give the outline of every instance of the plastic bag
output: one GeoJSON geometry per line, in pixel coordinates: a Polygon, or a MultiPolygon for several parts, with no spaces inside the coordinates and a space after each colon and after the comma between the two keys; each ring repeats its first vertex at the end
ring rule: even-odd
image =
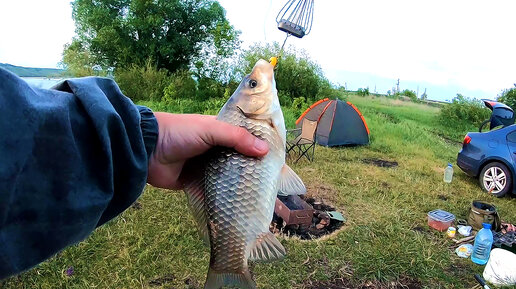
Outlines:
{"type": "Polygon", "coordinates": [[[502,249],[496,248],[491,251],[489,260],[484,270],[483,275],[484,279],[489,282],[495,285],[499,286],[503,286],[516,285],[516,254],[509,251],[502,249]]]}
{"type": "Polygon", "coordinates": [[[464,244],[460,246],[455,250],[455,251],[458,256],[464,258],[469,258],[472,253],[473,249],[473,245],[469,244],[464,244]]]}
{"type": "Polygon", "coordinates": [[[458,230],[458,232],[462,235],[468,237],[466,236],[470,236],[472,228],[471,226],[460,226],[458,230]]]}

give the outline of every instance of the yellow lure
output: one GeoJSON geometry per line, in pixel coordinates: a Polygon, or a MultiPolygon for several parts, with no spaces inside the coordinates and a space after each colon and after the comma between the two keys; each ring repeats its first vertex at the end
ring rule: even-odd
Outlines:
{"type": "Polygon", "coordinates": [[[269,61],[271,65],[273,65],[275,68],[278,62],[278,57],[271,57],[269,61]]]}

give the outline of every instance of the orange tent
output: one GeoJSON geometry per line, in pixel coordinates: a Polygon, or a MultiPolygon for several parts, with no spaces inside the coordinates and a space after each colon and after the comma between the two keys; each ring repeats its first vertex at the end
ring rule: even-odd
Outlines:
{"type": "Polygon", "coordinates": [[[353,145],[363,145],[369,143],[369,130],[363,116],[360,112],[353,104],[339,100],[331,100],[327,98],[318,101],[311,105],[299,118],[296,122],[296,126],[300,128],[304,118],[313,121],[317,121],[316,142],[321,145],[328,146],[353,145]]]}

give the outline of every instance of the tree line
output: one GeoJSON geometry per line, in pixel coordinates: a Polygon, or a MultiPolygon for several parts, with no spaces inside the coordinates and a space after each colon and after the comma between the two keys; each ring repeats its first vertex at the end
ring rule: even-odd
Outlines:
{"type": "MultiPolygon", "coordinates": [[[[236,88],[243,75],[250,72],[251,68],[259,58],[267,59],[278,54],[280,48],[278,43],[256,44],[247,49],[240,49],[239,32],[227,20],[224,8],[216,1],[206,0],[76,0],[72,2],[76,34],[71,43],[64,47],[62,66],[76,76],[97,75],[114,77],[124,93],[136,101],[176,102],[185,98],[201,101],[207,101],[211,99],[226,99],[236,88]]],[[[280,99],[283,105],[290,105],[297,99],[298,104],[318,98],[329,97],[336,91],[325,77],[319,65],[303,52],[289,48],[283,53],[275,76],[280,99]]]]}

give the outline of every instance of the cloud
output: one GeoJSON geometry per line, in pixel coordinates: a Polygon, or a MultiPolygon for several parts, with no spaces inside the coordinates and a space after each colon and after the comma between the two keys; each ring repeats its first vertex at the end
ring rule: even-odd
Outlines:
{"type": "Polygon", "coordinates": [[[56,0],[50,1],[28,0],[19,0],[15,1],[0,1],[0,39],[2,39],[2,45],[0,45],[0,62],[6,62],[16,65],[42,67],[55,67],[60,60],[64,44],[71,41],[74,34],[74,25],[71,16],[71,12],[70,0],[56,0]]]}

